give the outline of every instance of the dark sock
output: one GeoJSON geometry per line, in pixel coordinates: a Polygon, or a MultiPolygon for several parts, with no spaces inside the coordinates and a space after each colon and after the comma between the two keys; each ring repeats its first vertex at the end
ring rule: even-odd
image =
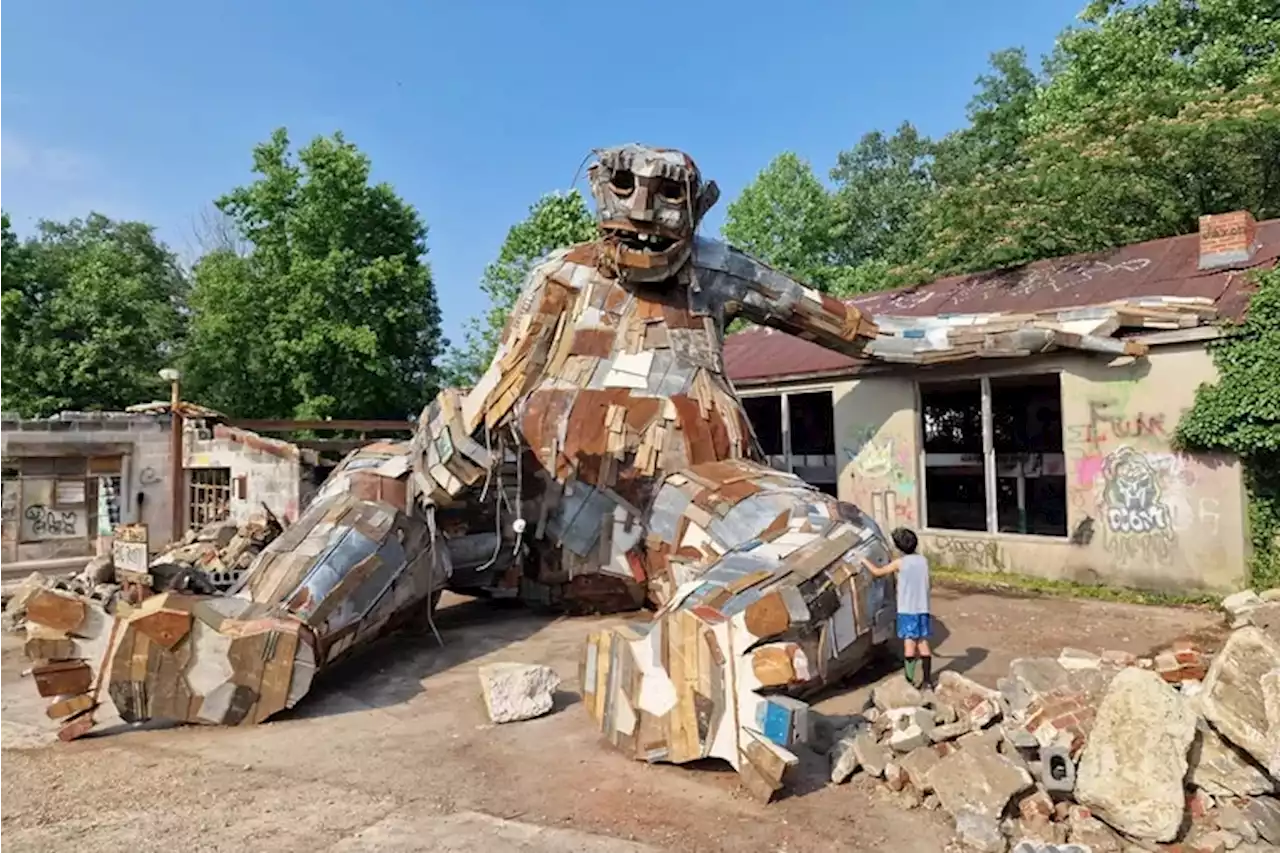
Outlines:
{"type": "Polygon", "coordinates": [[[931,666],[932,660],[931,655],[920,656],[920,661],[922,672],[922,683],[925,685],[931,685],[931,666]]]}
{"type": "Polygon", "coordinates": [[[914,683],[914,679],[916,659],[915,657],[905,657],[904,662],[904,677],[910,682],[914,683]]]}

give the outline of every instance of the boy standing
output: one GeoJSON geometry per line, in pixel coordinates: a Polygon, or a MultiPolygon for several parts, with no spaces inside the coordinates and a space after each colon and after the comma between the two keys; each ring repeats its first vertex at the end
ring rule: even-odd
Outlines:
{"type": "Polygon", "coordinates": [[[863,562],[874,577],[879,578],[898,573],[896,634],[904,643],[904,676],[915,686],[931,686],[931,652],[929,641],[931,630],[930,603],[930,581],[928,561],[925,557],[916,553],[918,538],[911,529],[897,528],[891,532],[890,537],[901,556],[882,567],[878,567],[863,557],[863,562]],[[915,678],[918,657],[922,674],[918,682],[915,678]]]}

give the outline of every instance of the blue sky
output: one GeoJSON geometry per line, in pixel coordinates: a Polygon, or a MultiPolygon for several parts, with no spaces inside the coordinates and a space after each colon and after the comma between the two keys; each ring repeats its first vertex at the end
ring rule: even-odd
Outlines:
{"type": "Polygon", "coordinates": [[[728,202],[779,152],[793,149],[823,174],[865,132],[909,119],[926,133],[941,134],[961,124],[975,81],[993,50],[1023,45],[1034,60],[1050,50],[1057,31],[1072,22],[1085,0],[877,1],[770,3],[753,0],[677,3],[502,2],[409,0],[179,3],[14,0],[6,8],[2,48],[2,204],[22,231],[39,219],[82,216],[91,210],[151,222],[180,255],[193,251],[192,222],[214,197],[250,179],[250,149],[278,126],[287,126],[295,143],[340,129],[372,158],[375,174],[417,207],[429,225],[429,255],[449,337],[458,340],[464,320],[485,307],[478,279],[510,227],[544,191],[568,188],[590,148],[634,140],[685,149],[722,188],[722,202],[709,214],[708,229],[718,231],[728,202]]]}

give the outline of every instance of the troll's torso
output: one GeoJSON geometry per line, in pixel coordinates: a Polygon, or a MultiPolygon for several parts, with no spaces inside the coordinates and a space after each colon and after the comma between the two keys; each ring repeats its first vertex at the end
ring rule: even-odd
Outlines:
{"type": "Polygon", "coordinates": [[[554,254],[532,274],[537,285],[526,292],[510,318],[509,335],[523,327],[540,331],[533,347],[512,349],[502,372],[515,394],[511,407],[497,403],[520,433],[532,461],[558,483],[573,481],[612,491],[635,507],[643,508],[663,474],[711,461],[760,457],[744,409],[723,370],[724,309],[712,287],[714,274],[700,275],[695,260],[671,280],[655,283],[628,282],[605,274],[595,264],[595,244],[585,244],[554,254]],[[535,374],[520,382],[522,370],[535,374]]]}

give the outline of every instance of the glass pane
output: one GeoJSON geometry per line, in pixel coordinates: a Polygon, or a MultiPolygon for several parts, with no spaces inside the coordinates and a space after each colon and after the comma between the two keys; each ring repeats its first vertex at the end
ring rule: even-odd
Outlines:
{"type": "Polygon", "coordinates": [[[923,439],[925,454],[926,524],[929,528],[986,531],[986,484],[984,470],[980,380],[943,384],[921,384],[920,389],[923,439]]]}
{"type": "Polygon", "coordinates": [[[1067,536],[1067,505],[1060,380],[1057,374],[991,379],[993,443],[996,455],[998,529],[1002,532],[1055,536],[1067,536]]]}
{"type": "Polygon", "coordinates": [[[783,454],[782,431],[781,397],[777,395],[744,397],[743,402],[750,422],[763,451],[767,456],[783,454]]]}

